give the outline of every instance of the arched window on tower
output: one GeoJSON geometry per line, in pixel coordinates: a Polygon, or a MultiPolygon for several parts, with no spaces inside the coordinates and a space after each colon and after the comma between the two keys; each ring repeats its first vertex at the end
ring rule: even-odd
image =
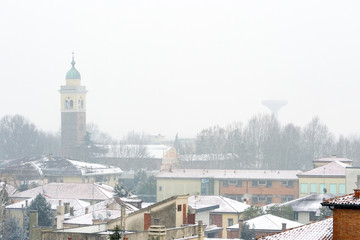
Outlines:
{"type": "Polygon", "coordinates": [[[69,107],[69,101],[67,100],[65,100],[65,108],[68,109],[69,107]]]}
{"type": "Polygon", "coordinates": [[[70,104],[68,105],[70,105],[70,109],[73,109],[73,100],[70,100],[70,104]]]}

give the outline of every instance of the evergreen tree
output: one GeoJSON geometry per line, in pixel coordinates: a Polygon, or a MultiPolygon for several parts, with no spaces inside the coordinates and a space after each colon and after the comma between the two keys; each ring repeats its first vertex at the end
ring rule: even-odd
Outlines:
{"type": "Polygon", "coordinates": [[[251,240],[255,239],[256,235],[256,234],[254,229],[250,229],[249,225],[245,223],[244,223],[242,228],[241,235],[241,239],[247,240],[251,240]]]}
{"type": "Polygon", "coordinates": [[[110,233],[109,240],[120,240],[122,237],[120,231],[121,231],[119,226],[117,224],[112,231],[114,232],[111,234],[110,233]]]}
{"type": "Polygon", "coordinates": [[[54,214],[51,208],[51,207],[50,203],[47,202],[45,197],[41,194],[38,194],[35,199],[31,202],[30,206],[27,208],[28,216],[30,212],[30,210],[37,210],[38,212],[38,222],[39,226],[52,226],[54,217],[54,214]]]}
{"type": "Polygon", "coordinates": [[[294,220],[294,212],[291,206],[292,205],[279,206],[273,205],[275,206],[271,206],[266,212],[269,214],[271,214],[280,217],[285,218],[290,220],[294,220]]]}
{"type": "Polygon", "coordinates": [[[265,214],[265,213],[261,207],[253,206],[251,206],[245,210],[242,214],[243,221],[244,219],[245,221],[251,219],[265,214]]]}

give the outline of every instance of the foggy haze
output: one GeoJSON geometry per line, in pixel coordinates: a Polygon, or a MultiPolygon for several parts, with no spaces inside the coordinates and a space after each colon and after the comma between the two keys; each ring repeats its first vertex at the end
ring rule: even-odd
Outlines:
{"type": "Polygon", "coordinates": [[[82,83],[89,91],[87,97],[87,122],[97,123],[101,129],[115,137],[121,137],[131,130],[163,135],[172,140],[178,132],[180,137],[193,137],[202,129],[215,124],[226,125],[235,121],[246,121],[255,114],[270,112],[260,101],[267,99],[287,100],[288,104],[278,112],[280,122],[304,125],[317,115],[335,134],[356,134],[360,132],[359,98],[358,94],[360,75],[360,27],[360,1],[208,1],[4,1],[0,2],[0,64],[1,68],[0,117],[9,114],[21,114],[44,130],[58,131],[60,127],[60,85],[64,85],[66,72],[71,68],[71,51],[75,51],[76,68],[80,71],[82,83]]]}

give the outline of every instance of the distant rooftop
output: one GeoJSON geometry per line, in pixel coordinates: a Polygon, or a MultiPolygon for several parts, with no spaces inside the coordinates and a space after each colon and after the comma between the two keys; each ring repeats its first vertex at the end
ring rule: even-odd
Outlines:
{"type": "Polygon", "coordinates": [[[329,218],[324,220],[312,223],[291,229],[284,231],[283,232],[271,235],[260,238],[258,239],[267,240],[305,240],[309,239],[314,240],[332,240],[333,238],[333,218],[329,218]]]}
{"type": "Polygon", "coordinates": [[[335,156],[327,158],[321,158],[313,160],[313,162],[332,162],[337,161],[342,162],[349,163],[353,162],[353,160],[346,158],[338,158],[335,156]]]}
{"type": "Polygon", "coordinates": [[[11,196],[11,198],[18,199],[23,199],[32,198],[36,197],[39,193],[44,195],[49,198],[64,199],[70,199],[93,200],[104,200],[113,197],[114,193],[111,187],[106,185],[93,184],[89,183],[50,183],[45,185],[34,188],[21,192],[15,194],[11,196]]]}
{"type": "Polygon", "coordinates": [[[356,194],[352,193],[347,195],[331,198],[323,201],[325,202],[322,203],[323,206],[330,206],[345,207],[356,208],[360,208],[360,199],[359,197],[355,197],[355,195],[356,194]]]}
{"type": "Polygon", "coordinates": [[[276,179],[283,180],[283,179],[290,180],[296,180],[299,178],[296,176],[302,172],[298,170],[227,170],[205,169],[173,169],[170,171],[162,171],[158,173],[157,178],[181,178],[198,179],[205,178],[228,179],[269,179],[278,180],[276,179]]]}
{"type": "Polygon", "coordinates": [[[345,168],[350,166],[346,164],[338,161],[334,161],[336,162],[331,162],[327,164],[305,172],[298,174],[299,177],[308,177],[306,176],[315,177],[345,177],[345,168]]]}
{"type": "MultiPolygon", "coordinates": [[[[288,229],[301,226],[303,224],[283,218],[269,214],[259,216],[249,220],[243,222],[247,224],[248,224],[250,229],[261,230],[281,231],[282,229],[282,224],[286,222],[286,229],[288,229]]],[[[235,225],[229,227],[226,229],[239,229],[239,224],[235,224],[235,225]]]]}
{"type": "Polygon", "coordinates": [[[228,213],[239,213],[244,212],[248,207],[249,209],[250,205],[224,197],[220,196],[207,196],[193,195],[188,198],[188,204],[192,209],[209,208],[212,206],[219,206],[212,210],[211,211],[211,212],[228,213]]]}
{"type": "Polygon", "coordinates": [[[282,203],[277,206],[285,206],[290,205],[295,212],[315,212],[319,210],[322,207],[321,204],[324,200],[325,199],[332,198],[336,196],[333,194],[311,194],[306,196],[283,203],[282,203]]]}

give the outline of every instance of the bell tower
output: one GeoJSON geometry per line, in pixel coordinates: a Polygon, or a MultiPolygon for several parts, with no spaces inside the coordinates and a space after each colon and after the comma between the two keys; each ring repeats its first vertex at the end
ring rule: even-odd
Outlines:
{"type": "Polygon", "coordinates": [[[62,156],[67,157],[74,157],[79,156],[80,151],[81,151],[80,147],[83,143],[86,135],[86,94],[87,92],[86,87],[81,85],[81,77],[79,72],[75,69],[74,52],[73,54],[71,63],[72,67],[66,74],[66,85],[62,86],[60,90],[61,112],[61,136],[62,156]]]}

